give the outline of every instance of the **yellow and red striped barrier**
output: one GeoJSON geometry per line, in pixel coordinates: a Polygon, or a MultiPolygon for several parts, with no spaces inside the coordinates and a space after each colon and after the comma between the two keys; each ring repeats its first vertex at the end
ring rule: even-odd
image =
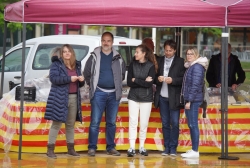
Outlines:
{"type": "MultiPolygon", "coordinates": [[[[44,119],[44,116],[46,103],[41,102],[33,103],[26,103],[24,104],[22,139],[22,152],[41,153],[45,153],[48,138],[48,134],[51,122],[44,119]]],[[[242,106],[229,106],[228,119],[228,136],[229,152],[250,152],[250,105],[244,105],[242,106]]],[[[219,109],[220,105],[209,105],[207,113],[207,118],[200,117],[199,121],[200,133],[200,143],[199,152],[220,152],[221,140],[221,115],[219,109]]],[[[11,104],[6,103],[6,107],[4,107],[2,116],[0,119],[0,148],[2,148],[6,151],[18,151],[19,139],[19,121],[20,123],[19,101],[11,104]]],[[[159,109],[152,108],[152,112],[150,118],[145,148],[149,150],[163,150],[163,145],[160,112],[159,114],[159,109]]],[[[88,146],[88,132],[90,121],[90,104],[82,104],[82,110],[83,122],[81,123],[77,122],[75,126],[75,147],[76,151],[86,151],[88,146]]],[[[120,104],[117,120],[117,128],[115,141],[117,145],[116,150],[126,150],[129,148],[128,131],[128,104],[120,104]]],[[[180,131],[178,152],[183,152],[191,148],[191,144],[189,131],[184,114],[182,110],[180,120],[180,131]]],[[[56,141],[56,147],[55,152],[66,152],[65,128],[63,124],[56,141]]],[[[105,129],[105,119],[104,115],[100,127],[100,132],[98,142],[98,150],[106,150],[105,129]]],[[[200,116],[202,116],[201,109],[200,111],[200,116]]],[[[139,142],[137,139],[137,148],[139,142]]]]}

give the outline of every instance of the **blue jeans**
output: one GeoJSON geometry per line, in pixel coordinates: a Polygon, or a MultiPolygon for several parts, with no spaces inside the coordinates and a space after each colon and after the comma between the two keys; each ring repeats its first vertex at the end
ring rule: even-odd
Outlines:
{"type": "Polygon", "coordinates": [[[202,102],[191,102],[190,108],[189,110],[185,109],[185,114],[187,119],[189,130],[190,128],[190,133],[192,145],[192,150],[197,151],[198,151],[199,141],[199,129],[198,122],[199,106],[200,106],[202,102]]]}
{"type": "Polygon", "coordinates": [[[168,98],[163,98],[165,97],[160,96],[159,103],[160,112],[162,123],[162,130],[163,134],[165,151],[169,153],[173,153],[174,154],[176,153],[176,149],[178,145],[179,131],[179,126],[180,110],[171,110],[169,105],[169,101],[168,98]]]}
{"type": "Polygon", "coordinates": [[[116,146],[115,142],[114,142],[116,130],[116,119],[118,111],[119,104],[120,100],[116,100],[116,96],[115,92],[104,92],[97,88],[93,97],[90,102],[91,104],[91,120],[89,128],[89,134],[88,141],[89,143],[88,148],[91,149],[97,149],[97,144],[99,132],[99,128],[103,113],[105,110],[106,128],[106,147],[107,151],[109,151],[116,146]]]}

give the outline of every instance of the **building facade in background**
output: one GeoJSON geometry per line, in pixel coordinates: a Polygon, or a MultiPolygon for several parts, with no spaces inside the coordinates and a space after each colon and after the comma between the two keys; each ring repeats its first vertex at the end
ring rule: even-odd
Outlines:
{"type": "MultiPolygon", "coordinates": [[[[99,35],[106,31],[111,31],[115,36],[121,36],[136,39],[142,39],[146,37],[152,37],[152,28],[122,27],[91,26],[81,25],[74,25],[52,24],[32,24],[33,30],[27,30],[27,35],[26,39],[42,36],[62,34],[74,34],[95,35],[99,35]]],[[[220,52],[220,45],[221,41],[220,32],[220,28],[219,27],[217,33],[206,31],[210,28],[182,28],[181,35],[181,44],[180,55],[185,58],[185,51],[189,46],[193,46],[198,48],[199,52],[202,56],[206,56],[208,59],[211,58],[211,55],[216,54],[220,52]]],[[[232,52],[239,57],[240,60],[245,61],[250,61],[250,28],[229,28],[229,40],[232,46],[232,52]]],[[[164,55],[163,45],[166,40],[171,39],[175,39],[175,28],[156,28],[156,36],[154,40],[155,42],[155,50],[157,55],[164,55]]],[[[12,33],[13,39],[9,32],[7,35],[7,44],[6,42],[7,49],[11,47],[11,44],[15,45],[21,42],[21,31],[12,33]],[[12,38],[13,40],[11,43],[12,38]]],[[[0,41],[0,54],[2,51],[3,41],[0,41]]],[[[0,36],[3,37],[3,33],[4,32],[0,31],[0,36]]],[[[215,30],[217,28],[212,28],[215,30]]]]}

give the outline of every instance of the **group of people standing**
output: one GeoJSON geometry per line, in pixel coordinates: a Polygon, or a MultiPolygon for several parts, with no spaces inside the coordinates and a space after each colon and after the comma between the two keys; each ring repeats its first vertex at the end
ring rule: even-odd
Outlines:
{"type": "MultiPolygon", "coordinates": [[[[198,149],[199,143],[198,111],[199,107],[203,100],[203,85],[205,73],[208,66],[208,61],[206,57],[200,57],[196,48],[189,48],[186,52],[186,61],[182,58],[176,55],[176,43],[172,40],[165,41],[164,46],[165,56],[159,57],[154,54],[154,44],[151,38],[145,38],[141,45],[137,46],[134,57],[128,68],[127,81],[127,85],[131,88],[128,95],[129,123],[129,143],[130,147],[127,152],[127,157],[133,157],[136,153],[135,147],[137,136],[138,118],[140,118],[139,139],[139,154],[148,156],[148,152],[144,147],[151,110],[153,101],[155,107],[160,109],[164,145],[165,149],[161,155],[166,155],[177,156],[177,150],[179,134],[179,125],[180,109],[185,108],[185,112],[190,132],[192,145],[192,149],[180,155],[183,157],[199,157],[199,153],[198,149]],[[183,95],[185,104],[183,108],[180,100],[180,95],[183,95]],[[156,91],[154,91],[154,85],[156,85],[156,91]]],[[[86,82],[89,87],[89,95],[91,106],[91,119],[89,128],[88,147],[88,156],[95,156],[97,148],[99,129],[100,124],[104,111],[106,122],[106,150],[108,155],[120,156],[120,154],[115,148],[116,118],[121,97],[122,97],[122,82],[125,77],[126,66],[122,57],[113,47],[114,38],[112,33],[104,32],[101,38],[101,46],[95,49],[87,61],[82,75],[80,62],[76,61],[74,51],[70,45],[66,45],[62,46],[60,56],[53,56],[49,77],[52,84],[46,108],[45,119],[53,121],[49,132],[48,149],[47,156],[53,158],[57,158],[54,152],[56,139],[57,135],[62,123],[65,123],[68,154],[72,156],[80,156],[75,152],[74,145],[74,124],[76,120],[82,122],[80,98],[80,93],[79,89],[86,82]]]]}

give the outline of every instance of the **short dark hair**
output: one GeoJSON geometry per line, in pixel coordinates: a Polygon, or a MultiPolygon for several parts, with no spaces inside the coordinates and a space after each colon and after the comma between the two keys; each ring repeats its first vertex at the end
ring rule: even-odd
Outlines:
{"type": "Polygon", "coordinates": [[[101,37],[102,40],[103,36],[107,35],[111,36],[112,40],[114,40],[114,37],[112,33],[110,32],[104,32],[101,37]]]}
{"type": "Polygon", "coordinates": [[[166,40],[164,43],[164,49],[166,45],[169,45],[170,47],[171,48],[175,50],[176,50],[177,46],[176,42],[174,40],[170,39],[171,40],[166,40]]]}

